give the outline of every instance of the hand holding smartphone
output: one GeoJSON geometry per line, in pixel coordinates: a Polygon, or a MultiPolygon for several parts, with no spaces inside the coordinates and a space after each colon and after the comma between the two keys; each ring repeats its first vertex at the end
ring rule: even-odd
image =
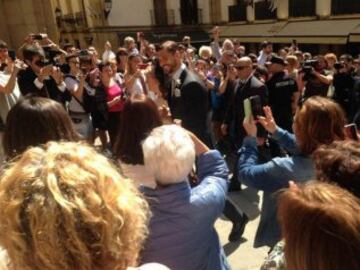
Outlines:
{"type": "Polygon", "coordinates": [[[263,107],[262,105],[260,96],[256,95],[257,96],[252,96],[249,98],[244,100],[244,106],[245,118],[250,119],[251,115],[255,121],[256,120],[258,116],[264,116],[263,107]]]}
{"type": "Polygon", "coordinates": [[[249,121],[250,117],[251,119],[252,113],[251,104],[250,99],[245,99],[244,102],[244,109],[245,119],[249,121]]]}

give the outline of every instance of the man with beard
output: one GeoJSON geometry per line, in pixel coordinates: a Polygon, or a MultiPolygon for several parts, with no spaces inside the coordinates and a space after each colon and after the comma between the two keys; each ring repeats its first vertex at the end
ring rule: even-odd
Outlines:
{"type": "Polygon", "coordinates": [[[211,138],[209,130],[209,119],[208,115],[209,111],[208,96],[208,91],[203,81],[199,77],[189,70],[183,62],[179,51],[179,47],[177,43],[172,41],[167,41],[162,44],[158,53],[160,65],[163,69],[171,78],[171,85],[168,97],[168,101],[173,119],[181,120],[182,126],[192,132],[205,143],[209,146],[212,146],[211,138]]]}

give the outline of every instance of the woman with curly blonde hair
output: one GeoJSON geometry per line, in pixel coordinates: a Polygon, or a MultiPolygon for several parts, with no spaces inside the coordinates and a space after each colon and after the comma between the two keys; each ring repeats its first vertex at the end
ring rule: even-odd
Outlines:
{"type": "Polygon", "coordinates": [[[99,269],[124,270],[131,266],[137,266],[138,254],[148,233],[147,227],[149,216],[149,212],[147,203],[130,180],[122,178],[114,166],[104,157],[88,146],[73,142],[63,143],[50,142],[42,147],[35,147],[28,150],[13,164],[4,171],[0,183],[0,246],[6,251],[8,259],[7,269],[23,269],[72,270],[99,269]]]}

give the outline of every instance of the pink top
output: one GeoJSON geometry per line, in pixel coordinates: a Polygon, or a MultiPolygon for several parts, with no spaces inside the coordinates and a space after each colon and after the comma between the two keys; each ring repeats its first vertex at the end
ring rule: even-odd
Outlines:
{"type": "MultiPolygon", "coordinates": [[[[114,85],[108,88],[105,88],[107,96],[107,102],[109,102],[113,100],[114,98],[119,96],[123,94],[123,92],[119,85],[115,83],[114,85]]],[[[121,101],[111,107],[108,108],[108,111],[111,112],[119,112],[123,110],[124,105],[125,101],[123,100],[121,100],[121,101]]]]}

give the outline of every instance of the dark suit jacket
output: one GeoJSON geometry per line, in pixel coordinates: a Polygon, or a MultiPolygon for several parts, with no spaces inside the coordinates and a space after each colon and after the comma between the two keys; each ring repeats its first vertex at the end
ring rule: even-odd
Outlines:
{"type": "Polygon", "coordinates": [[[18,76],[18,82],[20,90],[23,96],[30,94],[35,96],[46,97],[50,98],[63,104],[67,101],[71,101],[71,95],[69,91],[61,92],[58,87],[54,79],[50,77],[48,80],[44,80],[44,84],[41,89],[37,88],[34,82],[37,76],[29,66],[27,69],[19,71],[18,76]]]}
{"type": "Polygon", "coordinates": [[[180,97],[172,96],[171,90],[169,91],[168,100],[173,119],[182,119],[182,126],[192,132],[205,143],[209,146],[212,146],[210,137],[209,126],[209,119],[208,115],[209,111],[209,107],[208,92],[206,87],[199,77],[195,74],[187,69],[185,69],[180,76],[180,84],[175,87],[180,89],[180,97]]]}
{"type": "MultiPolygon", "coordinates": [[[[231,136],[233,137],[235,143],[239,146],[242,144],[242,139],[246,136],[246,132],[243,127],[243,122],[245,115],[243,103],[245,99],[256,95],[260,96],[263,107],[268,104],[268,91],[266,85],[253,76],[251,76],[249,80],[244,84],[246,85],[241,85],[239,79],[236,84],[230,100],[224,123],[228,125],[230,129],[231,136]]],[[[264,129],[258,125],[258,136],[264,137],[266,133],[264,129]]]]}

